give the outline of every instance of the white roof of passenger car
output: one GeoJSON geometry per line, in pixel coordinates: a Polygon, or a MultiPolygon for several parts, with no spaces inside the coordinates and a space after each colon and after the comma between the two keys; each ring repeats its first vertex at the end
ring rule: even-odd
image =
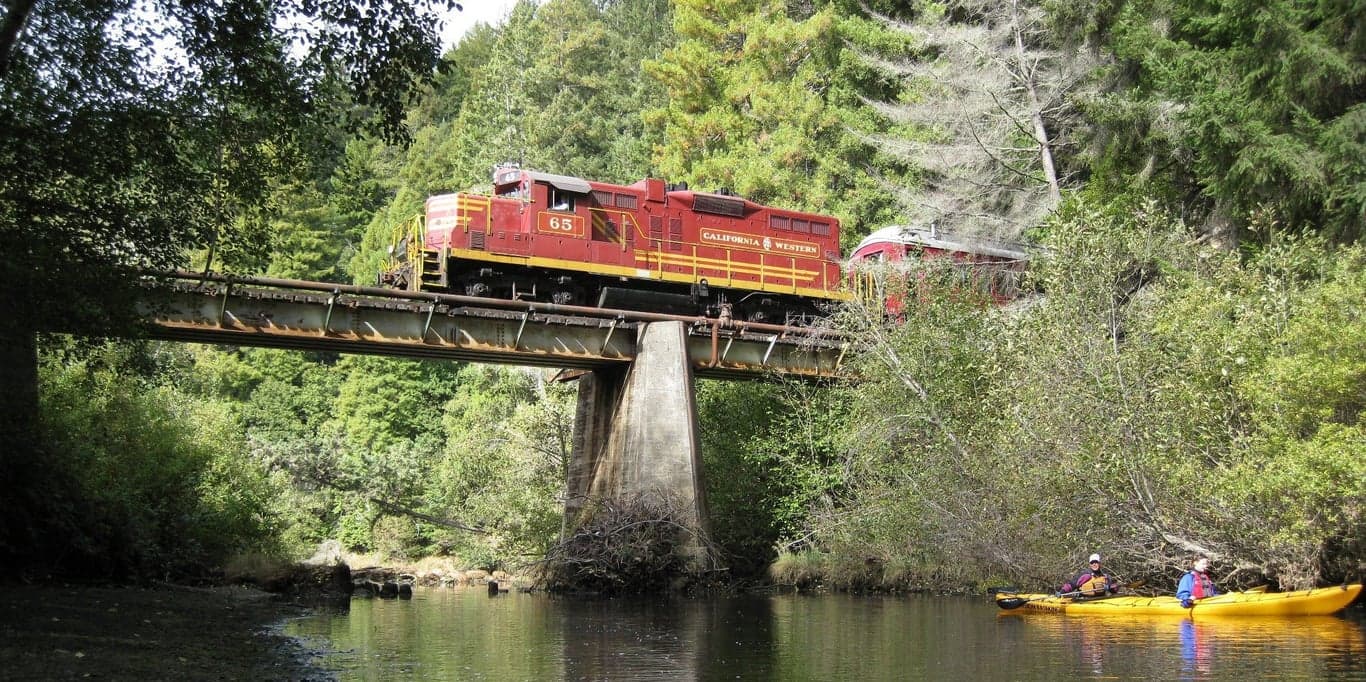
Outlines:
{"type": "Polygon", "coordinates": [[[855,253],[870,244],[888,242],[917,245],[945,250],[979,254],[1012,259],[1028,259],[1028,254],[1017,245],[1000,243],[994,240],[978,237],[962,237],[940,233],[932,228],[920,228],[902,225],[895,225],[879,229],[863,239],[855,249],[855,253]]]}

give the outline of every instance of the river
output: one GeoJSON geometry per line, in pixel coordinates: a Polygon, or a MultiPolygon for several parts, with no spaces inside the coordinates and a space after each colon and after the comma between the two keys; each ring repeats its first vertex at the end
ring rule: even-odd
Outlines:
{"type": "Polygon", "coordinates": [[[728,597],[587,599],[511,592],[492,597],[483,589],[419,589],[411,600],[352,599],[349,609],[326,612],[288,623],[286,632],[323,651],[316,663],[343,680],[1045,680],[1071,679],[1238,680],[1366,680],[1366,617],[1359,606],[1337,617],[1267,618],[1203,623],[1171,618],[1105,619],[1000,611],[985,597],[778,595],[728,597]]]}

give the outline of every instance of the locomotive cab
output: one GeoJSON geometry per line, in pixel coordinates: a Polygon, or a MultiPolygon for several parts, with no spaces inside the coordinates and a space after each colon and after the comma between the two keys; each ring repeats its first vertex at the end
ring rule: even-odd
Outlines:
{"type": "Polygon", "coordinates": [[[518,167],[503,167],[496,168],[493,175],[493,193],[496,197],[530,200],[530,188],[529,183],[524,183],[526,177],[518,167]]]}

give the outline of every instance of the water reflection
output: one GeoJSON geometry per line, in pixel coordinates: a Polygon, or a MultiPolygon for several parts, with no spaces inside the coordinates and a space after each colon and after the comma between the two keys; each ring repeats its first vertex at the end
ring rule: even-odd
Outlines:
{"type": "Polygon", "coordinates": [[[561,599],[557,609],[558,635],[563,647],[557,656],[564,662],[565,679],[591,680],[628,677],[639,680],[696,679],[701,663],[698,650],[687,643],[698,639],[705,630],[704,613],[694,604],[682,601],[561,599]]]}
{"type": "Polygon", "coordinates": [[[697,649],[698,675],[689,679],[705,680],[736,679],[744,671],[744,679],[759,680],[775,679],[776,662],[775,619],[772,600],[765,598],[732,598],[715,601],[711,606],[699,605],[703,615],[698,640],[700,645],[697,649]]]}
{"type": "Polygon", "coordinates": [[[289,633],[309,638],[330,651],[320,661],[344,680],[874,680],[1240,679],[1366,680],[1366,642],[1361,615],[1341,617],[1191,621],[1179,618],[1089,617],[1001,612],[984,599],[953,597],[762,596],[686,599],[573,599],[507,593],[490,599],[482,590],[424,590],[409,601],[354,600],[349,611],[328,612],[290,624],[289,633]]]}
{"type": "Polygon", "coordinates": [[[1366,679],[1366,632],[1358,621],[1336,616],[1277,618],[1198,618],[1151,616],[1071,616],[1035,613],[1027,617],[1002,618],[1023,623],[1035,631],[1034,645],[1044,647],[1053,640],[1069,655],[1070,672],[1079,677],[1116,676],[1191,679],[1261,679],[1272,676],[1300,679],[1366,679]]]}
{"type": "Polygon", "coordinates": [[[1210,653],[1208,636],[1204,631],[1206,626],[1202,624],[1197,625],[1193,620],[1182,620],[1180,630],[1182,658],[1184,663],[1183,670],[1187,673],[1197,673],[1207,674],[1211,671],[1209,665],[1210,653]]]}

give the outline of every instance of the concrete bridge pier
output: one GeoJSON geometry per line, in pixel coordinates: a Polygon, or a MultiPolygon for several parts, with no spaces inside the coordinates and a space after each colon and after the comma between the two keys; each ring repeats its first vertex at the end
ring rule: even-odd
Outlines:
{"type": "MultiPolygon", "coordinates": [[[[571,527],[581,522],[586,506],[594,500],[643,498],[663,502],[675,509],[675,520],[706,535],[709,529],[702,483],[693,374],[688,352],[684,322],[646,322],[638,326],[637,356],[625,369],[596,370],[580,377],[572,456],[568,472],[566,518],[571,527]]],[[[715,560],[706,550],[706,544],[695,533],[684,540],[695,569],[711,568],[715,560]]]]}

